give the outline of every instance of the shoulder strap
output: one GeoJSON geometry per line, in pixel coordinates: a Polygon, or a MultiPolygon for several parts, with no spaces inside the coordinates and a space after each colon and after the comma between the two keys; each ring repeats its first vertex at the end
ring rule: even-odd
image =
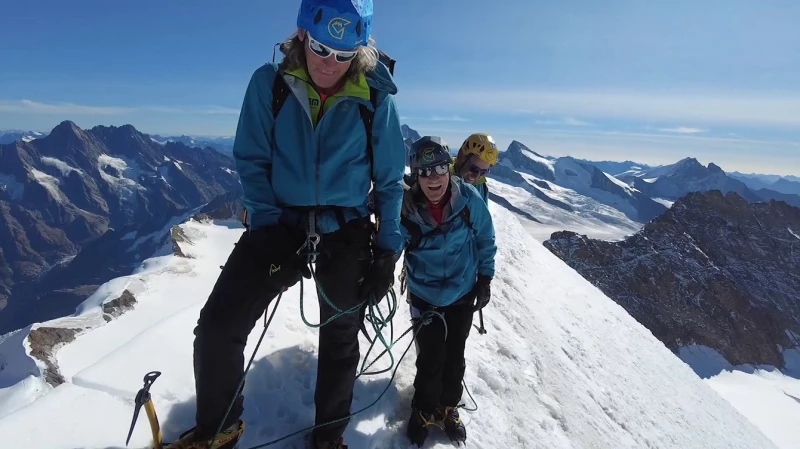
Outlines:
{"type": "Polygon", "coordinates": [[[370,110],[365,105],[359,104],[360,113],[365,129],[367,142],[366,149],[371,171],[371,177],[374,183],[375,176],[374,175],[373,159],[374,161],[373,152],[372,133],[374,112],[377,108],[377,91],[374,87],[370,87],[370,100],[374,109],[370,110]]]}
{"type": "Polygon", "coordinates": [[[289,88],[284,78],[280,72],[276,72],[276,73],[272,88],[272,103],[273,119],[277,117],[279,112],[288,96],[289,92],[289,88]]]}
{"type": "Polygon", "coordinates": [[[410,235],[409,243],[406,248],[407,251],[412,250],[418,247],[422,236],[422,231],[420,225],[414,222],[405,216],[401,214],[401,225],[405,227],[408,231],[410,235]]]}
{"type": "MultiPolygon", "coordinates": [[[[423,237],[441,232],[441,228],[436,228],[423,235],[420,225],[412,221],[404,215],[401,215],[401,223],[408,231],[410,235],[409,243],[406,248],[407,251],[416,249],[420,244],[423,237]]],[[[470,230],[474,231],[471,221],[470,210],[466,205],[458,215],[464,223],[470,230]]]]}
{"type": "Polygon", "coordinates": [[[461,211],[459,214],[460,217],[465,224],[470,230],[474,230],[474,229],[471,222],[470,215],[470,210],[468,206],[465,206],[461,211]]]}

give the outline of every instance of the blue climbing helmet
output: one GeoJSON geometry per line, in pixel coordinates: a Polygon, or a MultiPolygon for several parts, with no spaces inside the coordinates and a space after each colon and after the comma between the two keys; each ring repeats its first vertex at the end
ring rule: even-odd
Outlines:
{"type": "Polygon", "coordinates": [[[412,143],[409,153],[409,159],[412,176],[430,176],[434,170],[438,174],[442,175],[449,172],[449,166],[453,163],[453,159],[450,154],[448,145],[441,137],[435,136],[424,136],[412,143]]]}
{"type": "Polygon", "coordinates": [[[373,5],[372,0],[302,0],[297,19],[297,27],[308,31],[314,39],[323,44],[337,50],[351,50],[368,43],[372,27],[373,5]]]}

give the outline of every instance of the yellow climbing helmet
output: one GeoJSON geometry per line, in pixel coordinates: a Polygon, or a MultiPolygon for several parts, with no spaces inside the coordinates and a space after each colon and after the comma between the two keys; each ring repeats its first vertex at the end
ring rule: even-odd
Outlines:
{"type": "Polygon", "coordinates": [[[498,162],[498,156],[499,152],[493,138],[489,135],[485,133],[473,133],[465,140],[460,148],[459,153],[464,156],[474,154],[492,166],[498,162]]]}

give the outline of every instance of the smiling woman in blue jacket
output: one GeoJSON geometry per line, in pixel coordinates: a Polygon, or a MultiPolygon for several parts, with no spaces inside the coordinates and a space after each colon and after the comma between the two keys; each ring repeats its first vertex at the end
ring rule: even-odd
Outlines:
{"type": "MultiPolygon", "coordinates": [[[[394,95],[397,91],[388,67],[381,62],[371,37],[373,8],[371,0],[302,0],[297,19],[297,33],[281,45],[285,56],[280,64],[269,63],[254,71],[245,93],[232,153],[243,189],[247,228],[230,254],[200,315],[195,331],[194,362],[197,397],[196,426],[168,449],[233,449],[243,432],[243,402],[237,391],[244,367],[243,352],[250,332],[271,301],[303,277],[311,278],[309,264],[315,258],[318,286],[337,308],[344,311],[389,292],[402,243],[399,226],[405,151],[394,95]],[[380,227],[376,230],[369,215],[373,209],[380,227]],[[230,413],[225,412],[235,396],[230,413]]],[[[359,355],[359,313],[347,313],[322,326],[319,331],[319,354],[315,399],[317,424],[337,422],[316,428],[310,440],[312,448],[327,449],[345,448],[342,435],[348,423],[359,355]]],[[[321,299],[320,317],[323,324],[336,314],[336,310],[321,299]]]]}
{"type": "Polygon", "coordinates": [[[412,319],[417,319],[429,309],[442,314],[444,322],[436,317],[417,332],[417,371],[414,383],[415,392],[407,432],[411,441],[419,446],[424,443],[430,426],[442,427],[452,440],[464,441],[467,434],[457,411],[462,392],[462,381],[465,370],[464,351],[474,312],[486,306],[490,298],[490,284],[494,275],[495,239],[493,224],[487,206],[476,189],[458,177],[450,176],[451,157],[447,145],[441,138],[426,136],[413,143],[409,153],[411,172],[404,195],[401,216],[401,231],[406,245],[403,281],[408,291],[412,319]]]}

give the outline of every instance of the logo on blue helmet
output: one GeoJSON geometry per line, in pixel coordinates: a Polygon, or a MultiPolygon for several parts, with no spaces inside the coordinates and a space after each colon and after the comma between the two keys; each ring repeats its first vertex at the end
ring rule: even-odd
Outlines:
{"type": "Polygon", "coordinates": [[[297,27],[308,31],[314,39],[327,46],[340,50],[351,50],[359,46],[366,45],[369,39],[372,27],[373,5],[372,0],[302,0],[297,19],[297,27]]]}
{"type": "Polygon", "coordinates": [[[415,169],[435,166],[439,165],[452,163],[452,157],[449,152],[449,148],[446,142],[441,138],[437,136],[423,136],[412,144],[409,152],[410,162],[410,168],[415,169]]]}

